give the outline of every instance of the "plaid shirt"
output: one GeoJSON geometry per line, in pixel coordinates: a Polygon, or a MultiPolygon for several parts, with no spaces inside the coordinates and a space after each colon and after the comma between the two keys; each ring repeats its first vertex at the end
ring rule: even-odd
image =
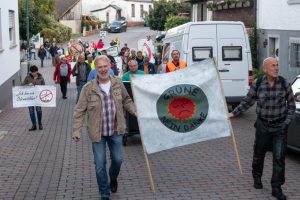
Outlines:
{"type": "Polygon", "coordinates": [[[101,97],[103,113],[102,128],[102,136],[111,136],[113,135],[115,131],[116,119],[116,108],[115,103],[113,97],[111,93],[107,94],[103,91],[101,89],[100,84],[99,86],[101,93],[101,97]]]}
{"type": "Polygon", "coordinates": [[[289,83],[285,81],[285,86],[284,88],[278,77],[273,87],[269,86],[267,81],[266,76],[264,76],[261,83],[258,89],[256,85],[257,78],[253,83],[247,95],[238,106],[234,109],[233,114],[235,116],[239,115],[242,112],[246,111],[250,107],[257,101],[256,112],[259,118],[266,120],[276,120],[285,119],[284,123],[288,124],[292,121],[296,107],[295,104],[293,92],[289,83]]]}

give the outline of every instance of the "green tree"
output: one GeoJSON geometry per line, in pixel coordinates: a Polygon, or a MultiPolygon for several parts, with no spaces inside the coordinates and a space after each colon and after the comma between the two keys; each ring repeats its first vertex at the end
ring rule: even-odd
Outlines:
{"type": "MultiPolygon", "coordinates": [[[[58,42],[62,42],[70,39],[71,35],[71,29],[61,24],[57,20],[55,2],[55,0],[29,0],[29,38],[36,34],[40,32],[42,36],[49,39],[56,38],[58,42]]],[[[19,0],[19,18],[20,38],[24,40],[27,36],[26,35],[26,15],[25,0],[19,0]]]]}
{"type": "Polygon", "coordinates": [[[190,21],[190,19],[188,17],[184,16],[169,16],[167,19],[166,23],[165,24],[165,29],[166,31],[174,27],[181,25],[190,21]]]}
{"type": "Polygon", "coordinates": [[[167,20],[168,16],[174,16],[179,14],[177,13],[190,13],[191,7],[190,3],[178,3],[174,0],[170,1],[162,0],[158,1],[154,1],[153,4],[153,9],[149,14],[149,25],[152,30],[156,30],[163,31],[165,28],[165,24],[167,20]]]}
{"type": "MultiPolygon", "coordinates": [[[[29,10],[28,9],[29,21],[29,37],[30,37],[35,34],[38,33],[41,28],[39,21],[38,14],[39,16],[39,12],[35,4],[35,1],[33,0],[28,0],[29,10]]],[[[19,23],[20,35],[21,39],[26,39],[26,10],[25,1],[27,0],[19,0],[19,23]]]]}

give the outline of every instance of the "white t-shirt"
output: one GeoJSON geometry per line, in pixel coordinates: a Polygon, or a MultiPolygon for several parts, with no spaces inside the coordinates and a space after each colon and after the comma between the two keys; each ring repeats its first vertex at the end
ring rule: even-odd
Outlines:
{"type": "Polygon", "coordinates": [[[99,85],[101,89],[102,90],[107,94],[109,94],[110,93],[111,81],[108,82],[103,84],[101,82],[99,85]]]}

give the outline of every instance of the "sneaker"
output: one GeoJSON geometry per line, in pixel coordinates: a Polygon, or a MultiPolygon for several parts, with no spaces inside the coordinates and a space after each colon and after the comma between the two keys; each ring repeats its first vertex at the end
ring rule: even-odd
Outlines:
{"type": "Polygon", "coordinates": [[[39,126],[39,130],[43,130],[43,127],[41,123],[39,126]]]}
{"type": "Polygon", "coordinates": [[[66,95],[65,97],[64,95],[63,99],[67,99],[66,95]]]}

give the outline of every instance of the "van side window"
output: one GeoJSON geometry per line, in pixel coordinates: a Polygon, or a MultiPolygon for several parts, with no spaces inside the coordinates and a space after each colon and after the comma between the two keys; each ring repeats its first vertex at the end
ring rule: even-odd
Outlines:
{"type": "Polygon", "coordinates": [[[222,49],[222,60],[225,61],[241,61],[242,59],[242,46],[223,46],[222,49]]]}
{"type": "Polygon", "coordinates": [[[201,61],[208,58],[212,58],[213,56],[213,47],[209,46],[205,46],[207,47],[193,47],[192,50],[192,57],[193,61],[201,61]]]}

